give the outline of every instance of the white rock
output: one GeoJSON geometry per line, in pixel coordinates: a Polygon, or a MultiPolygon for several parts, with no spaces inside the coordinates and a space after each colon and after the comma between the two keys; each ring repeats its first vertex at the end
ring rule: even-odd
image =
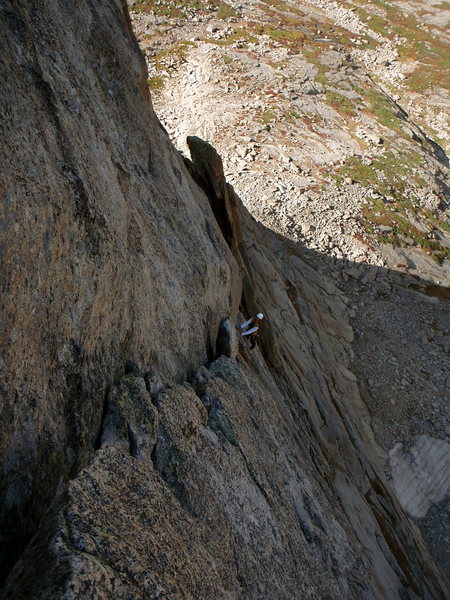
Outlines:
{"type": "Polygon", "coordinates": [[[420,435],[416,439],[414,444],[409,453],[404,453],[402,444],[397,444],[389,453],[392,476],[392,484],[400,503],[409,514],[417,519],[425,516],[432,504],[437,503],[444,499],[450,491],[450,445],[446,442],[427,435],[420,435]]]}

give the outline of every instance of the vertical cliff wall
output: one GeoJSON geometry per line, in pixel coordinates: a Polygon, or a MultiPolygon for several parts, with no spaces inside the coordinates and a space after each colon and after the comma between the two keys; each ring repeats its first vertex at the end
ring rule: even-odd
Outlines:
{"type": "MultiPolygon", "coordinates": [[[[151,109],[146,83],[146,71],[129,23],[126,7],[119,1],[69,3],[56,1],[0,3],[2,90],[0,168],[1,172],[2,330],[2,396],[0,446],[2,461],[1,504],[1,534],[19,544],[34,530],[59,481],[79,468],[93,452],[100,425],[106,389],[124,370],[126,361],[144,362],[165,375],[181,379],[211,357],[220,320],[230,313],[233,261],[206,200],[197,191],[151,109]]],[[[9,544],[5,544],[6,561],[12,556],[9,544]]]]}
{"type": "Polygon", "coordinates": [[[3,281],[2,309],[3,361],[1,529],[4,573],[9,575],[2,592],[2,598],[343,598],[445,598],[444,585],[418,534],[395,502],[381,472],[354,376],[347,369],[351,336],[340,293],[304,259],[301,249],[260,226],[251,218],[224,179],[219,156],[199,140],[191,140],[192,162],[186,164],[172,147],[151,109],[141,60],[123,4],[116,0],[77,3],[76,7],[52,0],[44,2],[3,2],[0,8],[3,41],[2,136],[1,164],[3,281]],[[246,313],[262,308],[266,316],[255,352],[236,342],[234,326],[239,308],[246,313]],[[227,356],[217,356],[216,342],[220,324],[228,316],[232,321],[220,328],[220,346],[227,356]]]}

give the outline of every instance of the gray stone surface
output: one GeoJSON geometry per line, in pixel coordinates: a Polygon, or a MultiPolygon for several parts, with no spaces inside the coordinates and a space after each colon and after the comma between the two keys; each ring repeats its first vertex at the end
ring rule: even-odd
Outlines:
{"type": "Polygon", "coordinates": [[[98,437],[106,389],[123,373],[126,361],[133,360],[179,380],[210,359],[221,319],[232,312],[228,295],[234,262],[205,197],[186,173],[182,159],[169,142],[152,109],[146,84],[146,68],[133,35],[125,4],[117,0],[78,4],[76,9],[59,1],[36,1],[24,5],[4,1],[1,7],[2,70],[1,109],[1,236],[3,280],[2,309],[2,393],[0,451],[2,469],[0,528],[5,539],[3,558],[8,562],[17,554],[5,541],[20,546],[36,527],[61,478],[72,476],[92,457],[98,437]]]}
{"type": "Polygon", "coordinates": [[[207,199],[162,130],[149,105],[142,66],[122,2],[79,3],[76,8],[53,1],[2,5],[5,76],[2,159],[6,288],[2,315],[9,337],[4,349],[6,396],[2,409],[2,541],[12,568],[0,594],[1,599],[151,598],[234,599],[242,598],[425,599],[445,598],[445,585],[419,533],[397,501],[383,473],[385,455],[375,443],[350,363],[354,336],[343,295],[297,246],[257,224],[224,180],[220,157],[200,140],[196,144],[204,163],[201,170],[194,152],[192,174],[208,175],[207,199]],[[235,319],[264,308],[258,347],[252,353],[241,343],[236,358],[214,356],[221,319],[235,319]]]}
{"type": "Polygon", "coordinates": [[[389,453],[389,463],[393,487],[401,504],[410,515],[416,518],[424,518],[432,504],[440,504],[450,493],[450,446],[447,442],[424,435],[419,435],[409,450],[406,454],[401,444],[397,444],[389,453]]]}

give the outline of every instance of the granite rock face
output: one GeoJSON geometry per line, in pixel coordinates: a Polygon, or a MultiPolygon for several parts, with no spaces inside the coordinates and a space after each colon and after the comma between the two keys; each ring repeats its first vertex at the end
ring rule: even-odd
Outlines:
{"type": "Polygon", "coordinates": [[[1,321],[8,338],[2,359],[5,376],[1,442],[3,468],[1,500],[5,582],[1,598],[169,598],[173,599],[304,598],[445,598],[445,586],[419,534],[396,501],[386,481],[354,375],[348,369],[352,333],[340,292],[308,263],[298,246],[268,231],[252,219],[223,177],[223,167],[210,146],[195,138],[188,170],[160,127],[149,102],[142,63],[123,4],[115,0],[77,4],[76,10],[52,1],[2,4],[3,69],[2,176],[4,291],[1,321]],[[251,352],[242,337],[237,343],[233,325],[261,308],[265,315],[257,348],[251,352]]]}
{"type": "MultiPolygon", "coordinates": [[[[181,379],[214,356],[216,334],[222,319],[238,308],[230,306],[229,292],[234,263],[206,200],[184,170],[182,159],[169,142],[150,106],[143,60],[131,31],[126,7],[120,1],[82,2],[75,7],[56,1],[27,3],[3,2],[1,6],[2,67],[1,114],[1,239],[3,278],[2,308],[2,395],[0,446],[2,465],[0,530],[6,538],[26,537],[34,530],[61,477],[72,475],[92,456],[97,441],[106,390],[123,371],[127,359],[147,364],[162,374],[181,379]]],[[[4,558],[13,556],[7,543],[4,558]]]]}

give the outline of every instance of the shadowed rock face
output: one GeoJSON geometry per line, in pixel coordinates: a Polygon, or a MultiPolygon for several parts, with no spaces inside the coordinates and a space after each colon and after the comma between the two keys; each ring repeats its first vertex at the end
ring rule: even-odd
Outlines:
{"type": "Polygon", "coordinates": [[[348,369],[352,335],[338,291],[306,262],[297,247],[255,223],[224,179],[219,157],[197,138],[191,169],[199,184],[194,182],[154,116],[145,91],[145,72],[121,2],[78,3],[75,11],[57,1],[2,4],[4,55],[2,175],[4,278],[2,324],[7,335],[3,359],[5,378],[1,442],[3,466],[1,507],[5,573],[35,533],[4,585],[2,598],[315,598],[445,598],[444,585],[418,533],[395,502],[384,479],[354,375],[348,369]],[[238,356],[228,317],[236,321],[239,304],[246,314],[262,308],[265,315],[258,347],[251,354],[241,339],[238,356]]]}

